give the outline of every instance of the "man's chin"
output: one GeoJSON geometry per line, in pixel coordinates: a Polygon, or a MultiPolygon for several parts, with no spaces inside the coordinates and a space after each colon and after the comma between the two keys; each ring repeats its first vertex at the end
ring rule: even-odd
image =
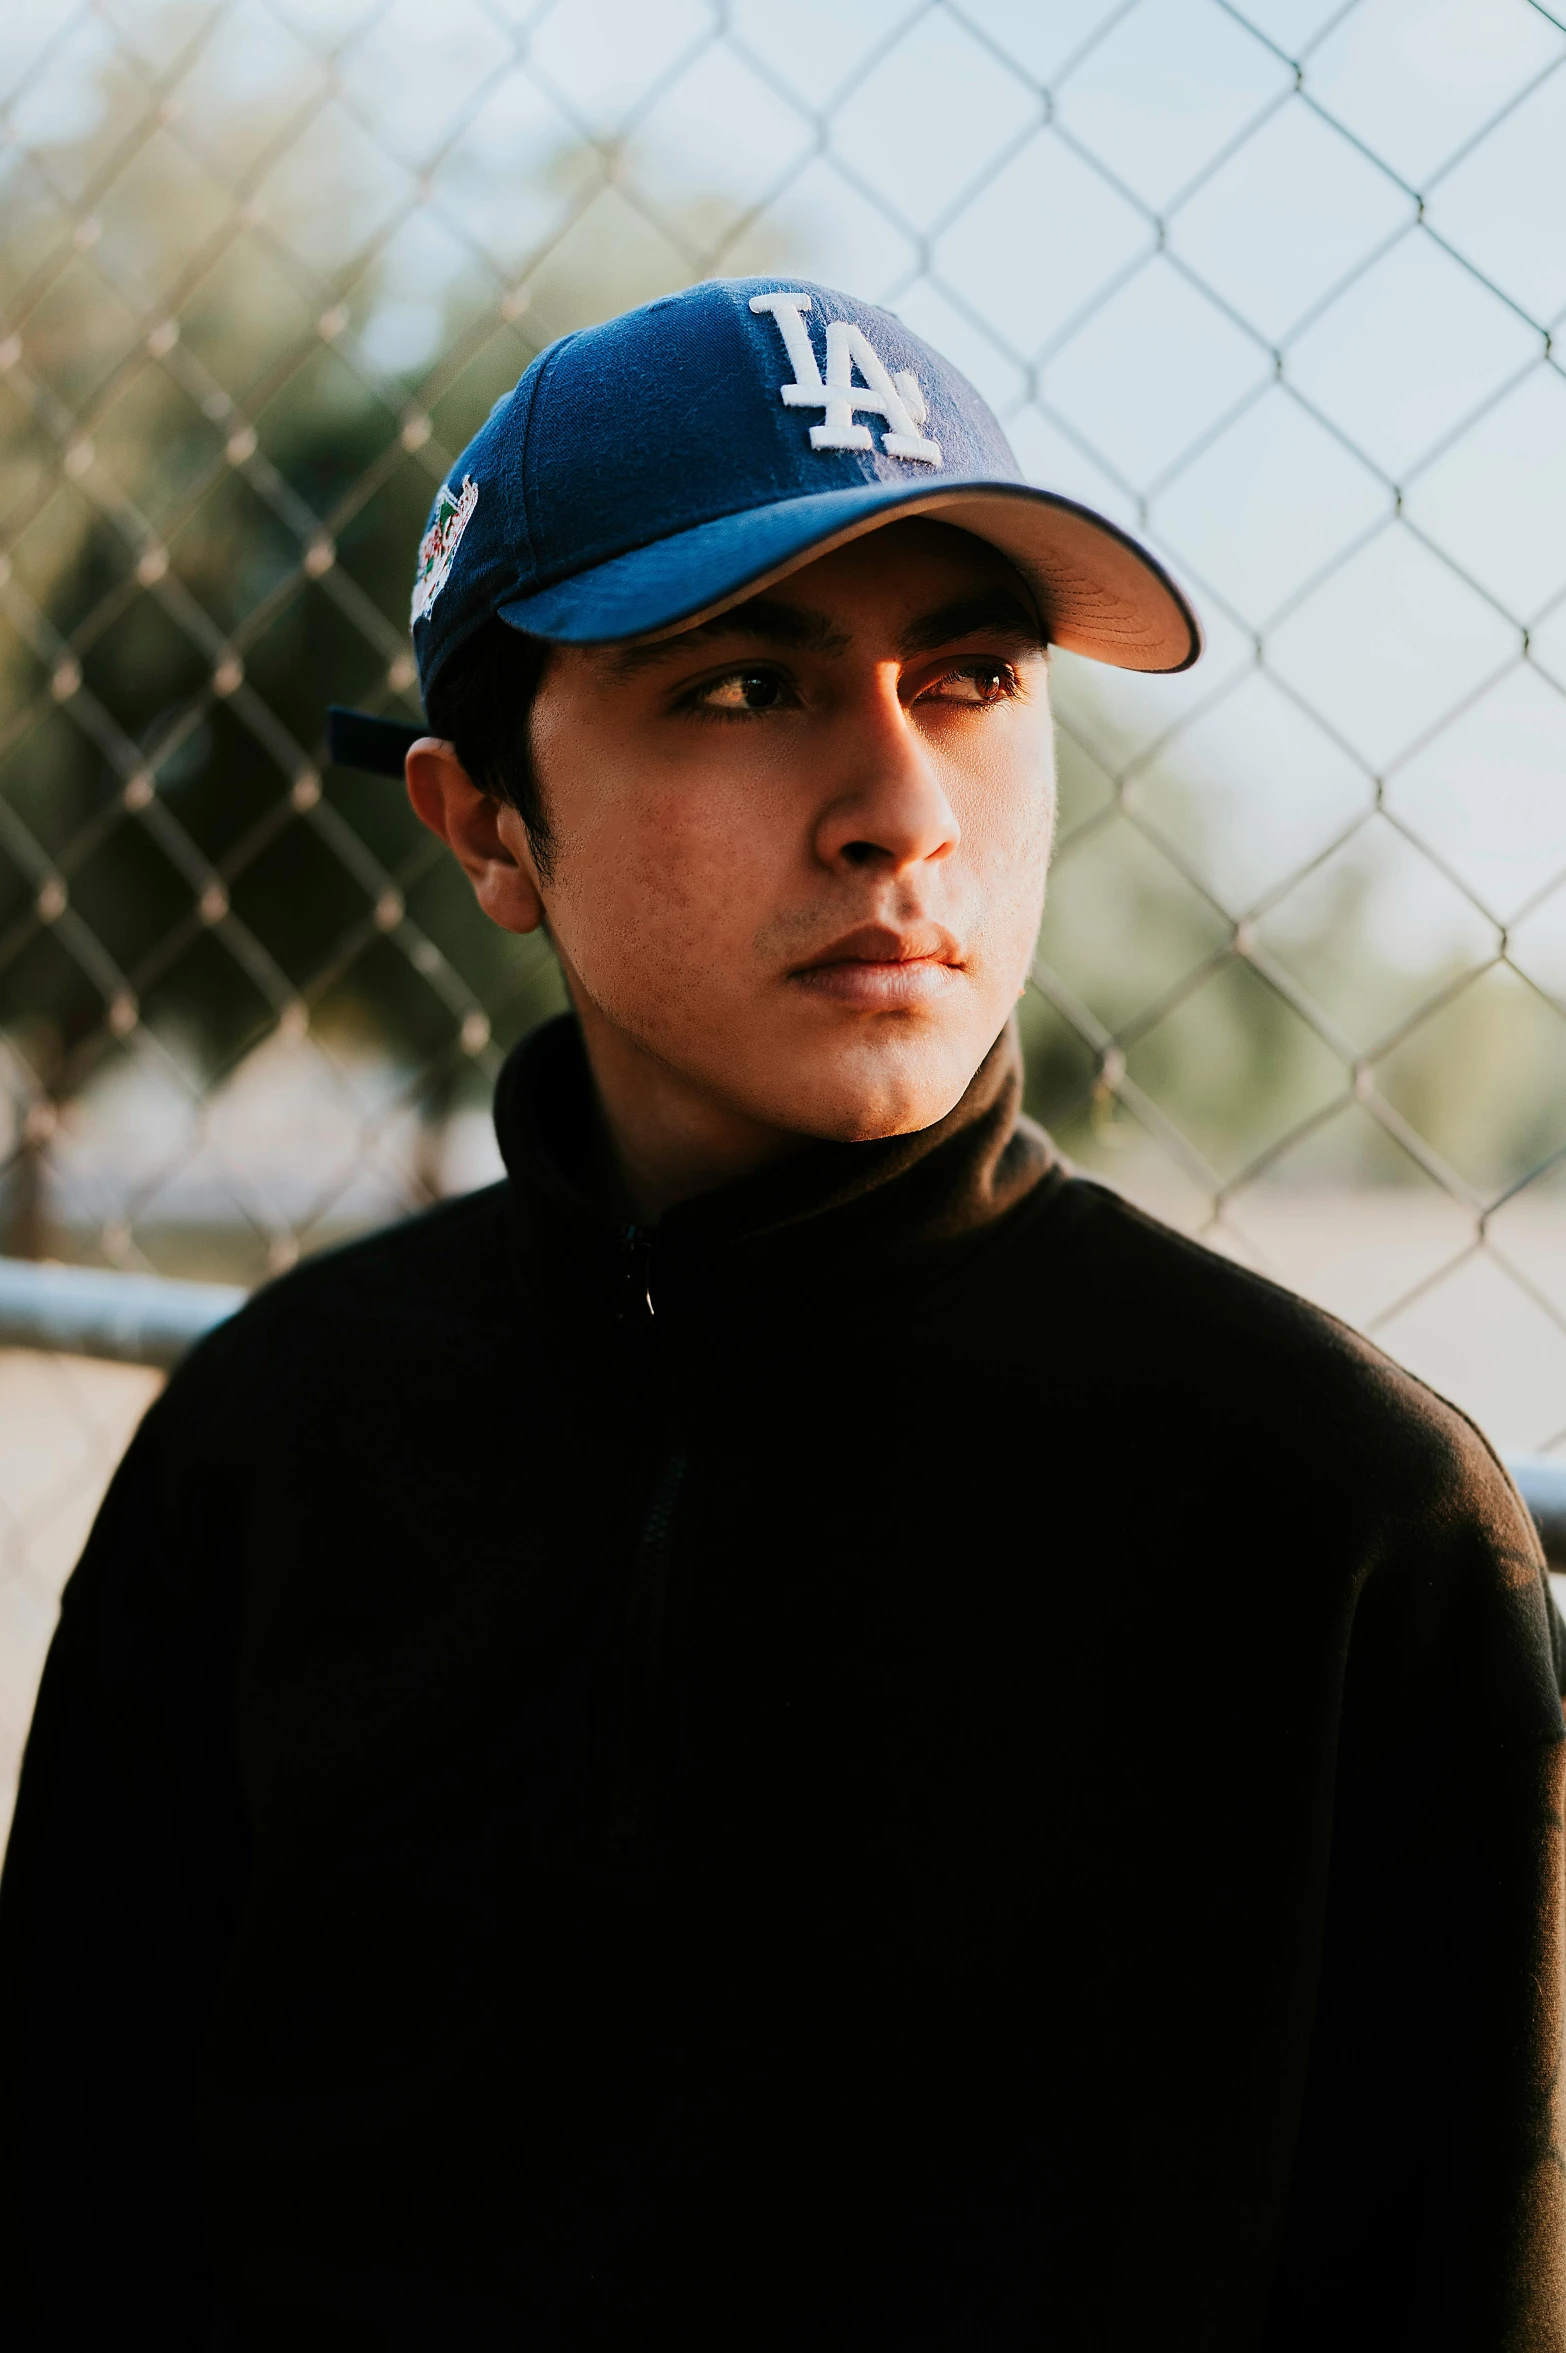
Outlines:
{"type": "Polygon", "coordinates": [[[967,1053],[948,1044],[942,1051],[922,1053],[905,1049],[883,1056],[861,1050],[839,1056],[815,1050],[798,1073],[796,1083],[779,1085],[777,1066],[769,1073],[765,1104],[752,1104],[753,1113],[771,1126],[816,1140],[860,1144],[923,1131],[945,1118],[963,1096],[984,1056],[984,1046],[967,1053]]]}

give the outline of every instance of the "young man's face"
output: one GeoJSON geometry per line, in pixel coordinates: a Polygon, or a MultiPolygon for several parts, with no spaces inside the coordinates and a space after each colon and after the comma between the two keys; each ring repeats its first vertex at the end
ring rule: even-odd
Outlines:
{"type": "Polygon", "coordinates": [[[1020,994],[1040,919],[1054,812],[1052,737],[1041,631],[1015,572],[979,540],[916,519],[870,533],[708,624],[648,645],[552,651],[534,706],[531,743],[554,843],[548,877],[539,878],[513,812],[496,820],[518,868],[516,892],[479,890],[491,912],[523,929],[527,889],[535,891],[593,1046],[644,1056],[717,1109],[782,1134],[857,1141],[920,1129],[940,1119],[961,1096],[1020,994]]]}

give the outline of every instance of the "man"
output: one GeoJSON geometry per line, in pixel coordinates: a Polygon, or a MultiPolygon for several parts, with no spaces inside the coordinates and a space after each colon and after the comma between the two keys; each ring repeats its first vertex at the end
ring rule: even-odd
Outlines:
{"type": "Polygon", "coordinates": [[[1175,2349],[1541,2353],[1564,2345],[1558,2140],[1561,1720],[1538,1547],[1507,1480],[1472,1426],[1338,1324],[1073,1177],[1023,1118],[1013,1026],[1042,900],[1053,812],[1046,643],[1153,671],[1194,659],[1197,631],[1176,588],[1112,526],[1023,484],[972,388],[890,316],[813,285],[749,280],[703,286],[552,346],[460,459],[423,542],[413,613],[430,733],[340,716],[342,755],[394,765],[500,925],[548,929],[576,1009],[512,1056],[496,1100],[507,1182],[299,1270],[199,1349],[146,1420],[67,1595],[26,1760],[2,1916],[8,2344],[297,2348],[1175,2349]]]}

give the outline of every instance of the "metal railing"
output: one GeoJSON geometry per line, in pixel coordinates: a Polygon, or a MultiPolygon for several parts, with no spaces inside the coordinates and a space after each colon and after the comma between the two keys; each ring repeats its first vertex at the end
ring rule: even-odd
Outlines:
{"type": "Polygon", "coordinates": [[[202,1337],[237,1311],[248,1295],[243,1288],[0,1257],[0,1347],[37,1350],[169,1369],[202,1337]]]}

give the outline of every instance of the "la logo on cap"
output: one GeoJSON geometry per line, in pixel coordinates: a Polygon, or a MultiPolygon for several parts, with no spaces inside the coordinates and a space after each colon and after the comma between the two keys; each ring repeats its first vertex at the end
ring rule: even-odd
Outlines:
{"type": "Polygon", "coordinates": [[[871,411],[884,419],[883,447],[890,456],[940,466],[940,446],[920,432],[928,411],[917,377],[910,369],[891,375],[861,327],[846,320],[826,323],[826,375],[822,377],[803,315],[812,308],[813,296],[799,291],[777,291],[751,297],[750,311],[773,316],[794,369],[794,380],[778,387],[785,406],[823,409],[824,421],[810,428],[809,439],[814,450],[869,450],[874,446],[869,428],[855,422],[855,411],[871,411]],[[862,382],[852,381],[856,367],[862,382]]]}

